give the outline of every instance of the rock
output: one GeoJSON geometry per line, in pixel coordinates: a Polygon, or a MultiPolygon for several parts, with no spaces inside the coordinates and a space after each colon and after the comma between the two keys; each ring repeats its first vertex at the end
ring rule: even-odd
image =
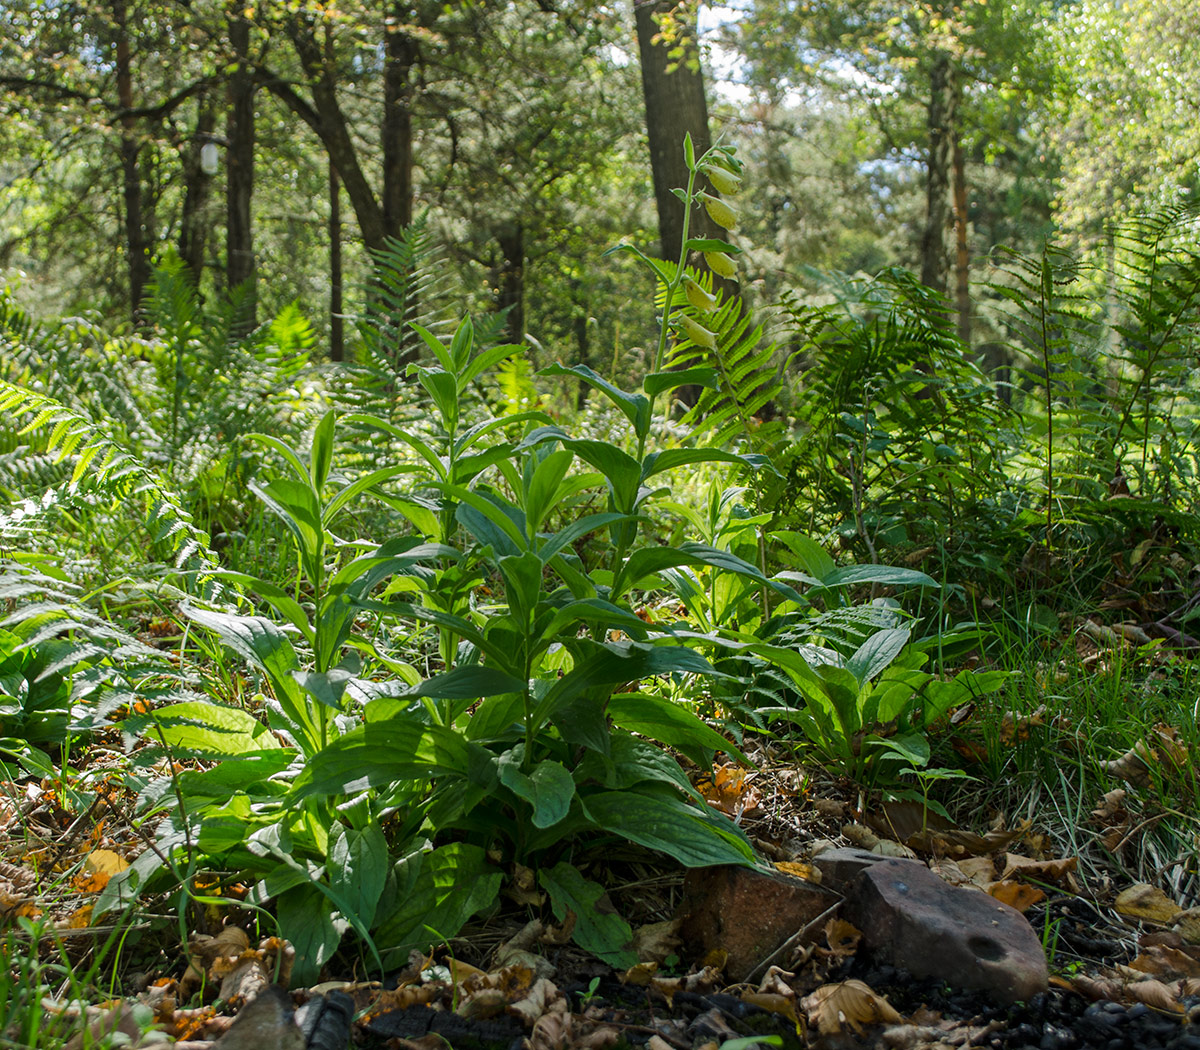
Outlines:
{"type": "Polygon", "coordinates": [[[823,878],[823,884],[840,892],[844,891],[858,873],[866,867],[880,862],[884,857],[880,854],[865,849],[853,847],[841,847],[824,851],[813,857],[812,864],[820,871],[823,878]]]}
{"type": "Polygon", "coordinates": [[[241,1009],[228,1030],[214,1045],[215,1050],[306,1050],[305,1036],[296,1024],[290,996],[278,986],[268,986],[241,1009]]]}
{"type": "MultiPolygon", "coordinates": [[[[841,897],[825,888],[784,873],[730,865],[689,869],[684,882],[682,940],[700,957],[715,949],[727,952],[726,974],[733,982],[745,980],[778,949],[824,913],[836,907],[841,897]]],[[[820,929],[814,929],[806,940],[796,939],[797,946],[820,937],[820,929]]]]}
{"type": "Polygon", "coordinates": [[[919,862],[886,859],[862,869],[847,888],[843,915],[863,933],[863,946],[876,957],[920,977],[933,977],[959,988],[978,990],[1005,1004],[1027,999],[1048,987],[1048,971],[1042,944],[1025,918],[1014,909],[979,891],[949,886],[919,862]]]}

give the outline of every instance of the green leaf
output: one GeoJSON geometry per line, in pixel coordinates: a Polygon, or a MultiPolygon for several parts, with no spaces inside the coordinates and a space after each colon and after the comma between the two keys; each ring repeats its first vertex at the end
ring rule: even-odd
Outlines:
{"type": "Polygon", "coordinates": [[[710,389],[717,389],[719,385],[719,374],[716,369],[708,366],[696,366],[687,369],[672,371],[655,372],[647,374],[643,381],[643,388],[647,397],[652,398],[665,391],[687,385],[697,385],[710,389]]]}
{"type": "Polygon", "coordinates": [[[714,753],[721,750],[727,751],[741,761],[749,764],[749,760],[728,740],[685,707],[670,700],[647,693],[616,694],[609,700],[609,715],[616,725],[676,749],[703,768],[711,765],[714,753]]]}
{"type": "Polygon", "coordinates": [[[276,899],[276,912],[280,937],[288,941],[295,949],[295,960],[291,979],[304,985],[314,984],[319,979],[321,968],[333,955],[348,925],[344,920],[335,920],[333,905],[314,885],[303,885],[286,891],[276,899]]]}
{"type": "Polygon", "coordinates": [[[515,794],[533,806],[532,824],[539,829],[553,826],[563,820],[568,814],[571,801],[575,793],[575,783],[570,773],[559,763],[549,759],[539,762],[528,775],[521,771],[521,757],[525,751],[521,745],[501,757],[499,768],[500,781],[515,794]]]}
{"type": "Polygon", "coordinates": [[[485,852],[481,847],[465,843],[451,843],[430,852],[417,851],[401,859],[394,867],[395,883],[388,906],[381,902],[374,938],[386,965],[392,967],[406,963],[408,954],[413,949],[428,950],[454,936],[472,915],[490,906],[498,895],[503,874],[487,864],[485,852]]]}
{"type": "Polygon", "coordinates": [[[911,633],[910,628],[892,628],[876,632],[870,636],[846,662],[845,667],[856,679],[860,688],[885,670],[899,654],[907,643],[911,633]]]}
{"type": "Polygon", "coordinates": [[[649,434],[651,408],[649,400],[641,394],[632,394],[621,390],[583,364],[566,367],[557,363],[539,371],[539,376],[568,376],[580,379],[607,396],[626,417],[633,426],[635,434],[640,440],[649,434]]]}
{"type": "Polygon", "coordinates": [[[370,928],[374,921],[375,912],[387,878],[390,860],[387,842],[377,820],[371,819],[362,829],[349,828],[336,822],[330,830],[328,855],[326,865],[331,889],[365,928],[370,928]]]}
{"type": "Polygon", "coordinates": [[[602,909],[601,902],[604,892],[602,887],[584,878],[574,866],[566,862],[561,862],[552,868],[539,870],[538,880],[549,895],[555,917],[561,922],[567,921],[568,913],[573,913],[576,919],[572,937],[579,946],[615,968],[623,970],[638,963],[637,953],[632,950],[633,934],[630,925],[615,912],[602,909]]]}
{"type": "Polygon", "coordinates": [[[648,455],[643,462],[642,477],[644,481],[657,474],[678,467],[710,462],[723,462],[756,469],[766,465],[765,457],[754,454],[738,454],[710,448],[678,448],[648,455]]]}
{"type": "Polygon", "coordinates": [[[336,711],[341,711],[343,706],[343,698],[347,684],[355,677],[349,670],[334,668],[326,672],[315,672],[293,671],[292,675],[304,691],[315,698],[323,705],[336,711]]]}
{"type": "Polygon", "coordinates": [[[651,793],[648,784],[638,790],[606,792],[588,796],[585,801],[586,812],[597,826],[643,846],[666,853],[689,868],[723,864],[751,865],[756,861],[753,848],[737,826],[710,811],[703,811],[686,802],[669,788],[651,793]]]}
{"type": "Polygon", "coordinates": [[[333,741],[313,756],[294,784],[293,795],[297,798],[355,793],[369,787],[389,786],[398,781],[414,780],[427,782],[439,776],[454,775],[467,777],[481,768],[478,759],[487,757],[479,745],[468,742],[452,729],[434,725],[425,725],[406,715],[398,715],[387,719],[369,720],[333,741]]]}
{"type": "Polygon", "coordinates": [[[689,238],[686,244],[686,251],[719,252],[732,255],[740,254],[742,249],[719,238],[689,238]]]}
{"type": "Polygon", "coordinates": [[[314,430],[310,458],[310,478],[313,490],[318,493],[322,491],[326,483],[332,465],[335,425],[335,411],[329,410],[322,418],[314,430]]]}
{"type": "Polygon", "coordinates": [[[523,692],[528,685],[524,681],[497,669],[478,665],[461,665],[424,682],[414,689],[407,691],[404,696],[425,697],[443,699],[475,699],[508,693],[523,692]]]}
{"type": "Polygon", "coordinates": [[[149,728],[155,725],[169,747],[223,756],[235,756],[281,748],[279,743],[268,728],[247,712],[240,709],[205,701],[189,701],[166,706],[151,713],[126,720],[125,729],[135,732],[141,731],[153,741],[159,734],[149,728]]]}
{"type": "Polygon", "coordinates": [[[866,584],[878,584],[888,586],[918,586],[939,587],[939,583],[921,571],[899,567],[878,565],[854,565],[837,569],[820,581],[827,588],[866,584]]]}

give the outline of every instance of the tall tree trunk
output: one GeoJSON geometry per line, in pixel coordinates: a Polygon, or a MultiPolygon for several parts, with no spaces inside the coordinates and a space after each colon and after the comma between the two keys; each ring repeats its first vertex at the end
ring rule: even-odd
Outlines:
{"type": "Polygon", "coordinates": [[[251,211],[254,175],[255,128],[254,97],[255,84],[249,60],[250,23],[231,9],[229,20],[229,37],[236,65],[229,79],[226,131],[227,145],[226,157],[227,185],[226,271],[228,287],[232,289],[248,283],[245,313],[240,322],[248,328],[256,324],[256,311],[254,283],[256,272],[254,256],[251,211]]]}
{"type": "Polygon", "coordinates": [[[330,161],[329,174],[330,301],[330,359],[337,362],[344,361],[343,273],[340,206],[340,185],[336,167],[330,161]]]}
{"type": "Polygon", "coordinates": [[[215,125],[215,113],[207,94],[201,94],[198,99],[198,113],[195,133],[182,151],[182,165],[185,189],[178,245],[179,256],[191,274],[196,288],[200,288],[207,245],[209,220],[207,209],[211,191],[211,177],[201,169],[201,151],[205,142],[210,141],[215,125]]]}
{"type": "Polygon", "coordinates": [[[950,190],[953,131],[956,121],[956,93],[950,56],[940,52],[935,58],[930,75],[930,96],[928,108],[929,147],[927,165],[927,209],[920,254],[922,284],[943,293],[947,290],[948,257],[946,238],[951,212],[950,190]]]}
{"type": "Polygon", "coordinates": [[[126,0],[113,0],[113,17],[115,32],[115,68],[118,103],[126,113],[121,118],[121,159],[126,246],[131,305],[131,316],[135,324],[150,278],[147,238],[143,213],[139,158],[140,148],[136,128],[136,118],[128,114],[134,107],[131,52],[128,31],[126,0]]]}
{"type": "Polygon", "coordinates": [[[413,195],[412,174],[413,154],[410,79],[418,56],[415,44],[401,24],[406,13],[402,5],[396,4],[385,28],[384,107],[382,122],[383,176],[383,231],[385,236],[396,237],[401,229],[411,224],[413,195]]]}
{"type": "Polygon", "coordinates": [[[507,329],[509,342],[522,343],[525,335],[524,302],[524,227],[520,221],[514,221],[496,233],[496,239],[502,254],[496,277],[498,291],[497,302],[499,310],[507,310],[507,329]]]}
{"type": "MultiPolygon", "coordinates": [[[[660,30],[654,16],[673,10],[678,5],[672,0],[635,0],[635,14],[651,165],[663,258],[671,261],[678,260],[682,242],[683,208],[673,189],[686,187],[689,175],[683,151],[684,134],[690,133],[697,157],[711,147],[706,99],[698,52],[693,44],[674,69],[667,71],[676,62],[670,56],[669,47],[653,41],[660,30]]],[[[692,217],[692,234],[699,237],[723,235],[701,208],[692,217]]]]}
{"type": "Polygon", "coordinates": [[[957,333],[965,348],[969,351],[971,347],[972,326],[970,288],[970,257],[968,237],[969,227],[965,153],[962,142],[961,130],[956,122],[953,132],[952,162],[953,166],[954,220],[956,239],[956,292],[955,296],[956,308],[957,333]]]}

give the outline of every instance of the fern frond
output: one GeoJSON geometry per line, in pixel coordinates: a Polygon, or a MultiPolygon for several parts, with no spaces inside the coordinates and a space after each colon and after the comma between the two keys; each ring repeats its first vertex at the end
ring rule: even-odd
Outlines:
{"type": "MultiPolygon", "coordinates": [[[[18,433],[46,432],[47,451],[60,462],[74,456],[75,467],[70,478],[56,495],[76,496],[83,488],[110,501],[130,505],[134,500],[144,501],[143,525],[154,540],[167,543],[175,558],[176,567],[196,574],[199,583],[210,590],[215,582],[211,574],[216,565],[206,534],[195,527],[178,499],[140,459],[108,438],[97,424],[50,397],[0,379],[0,412],[15,421],[32,417],[18,433]]],[[[29,516],[11,512],[0,514],[0,536],[11,528],[26,532],[29,516]]]]}

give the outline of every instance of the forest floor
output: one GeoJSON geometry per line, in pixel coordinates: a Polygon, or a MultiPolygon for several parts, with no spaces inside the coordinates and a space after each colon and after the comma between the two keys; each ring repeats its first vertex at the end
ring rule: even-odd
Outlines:
{"type": "MultiPolygon", "coordinates": [[[[849,844],[886,855],[915,857],[952,885],[975,886],[1023,912],[1041,938],[1052,973],[1048,992],[1015,1006],[997,1006],[986,995],[918,979],[873,960],[858,945],[857,931],[834,916],[747,981],[733,984],[723,974],[721,952],[699,960],[677,934],[683,873],[634,848],[611,853],[587,875],[609,888],[602,905],[614,907],[635,929],[642,964],[619,972],[569,944],[570,931],[539,920],[540,894],[521,890],[518,872],[501,911],[382,983],[358,979],[359,963],[341,956],[326,971],[330,980],[291,999],[264,998],[230,1029],[236,1007],[277,976],[290,948],[270,940],[254,946],[246,932],[253,915],[236,904],[187,915],[189,947],[183,956],[179,916],[143,914],[124,936],[117,963],[89,961],[110,929],[93,923],[90,903],[111,873],[150,845],[130,815],[132,802],[105,768],[115,752],[98,745],[86,774],[95,792],[90,810],[72,809],[66,784],[11,783],[0,786],[0,917],[9,928],[9,951],[27,950],[32,958],[55,958],[74,969],[60,970],[40,1003],[48,1031],[81,1027],[85,1016],[97,1034],[116,1028],[142,1046],[150,1023],[191,1050],[220,1041],[223,1050],[341,1050],[349,1036],[357,1046],[408,1050],[602,1050],[610,1046],[647,1046],[649,1050],[729,1050],[742,1039],[787,1047],[1200,1048],[1200,909],[1185,910],[1153,884],[1137,881],[1130,858],[1172,807],[1144,801],[1149,782],[1118,787],[1067,808],[1080,823],[1032,820],[1010,792],[1005,813],[994,796],[973,784],[956,785],[955,812],[975,812],[974,827],[961,827],[915,801],[881,801],[847,781],[801,766],[790,749],[776,742],[747,738],[745,749],[757,767],[749,770],[724,760],[691,775],[710,803],[737,820],[769,863],[792,875],[820,878],[809,862],[823,848],[849,844]],[[314,1000],[296,1016],[309,1027],[301,1038],[289,1008],[314,1000]]],[[[1009,720],[1012,737],[1047,731],[1040,715],[1009,720]]],[[[1125,774],[1138,782],[1137,755],[1126,756],[1125,774]]],[[[1141,751],[1144,760],[1164,753],[1164,742],[1141,751]]],[[[78,1035],[67,1050],[90,1045],[78,1035]]]]}

